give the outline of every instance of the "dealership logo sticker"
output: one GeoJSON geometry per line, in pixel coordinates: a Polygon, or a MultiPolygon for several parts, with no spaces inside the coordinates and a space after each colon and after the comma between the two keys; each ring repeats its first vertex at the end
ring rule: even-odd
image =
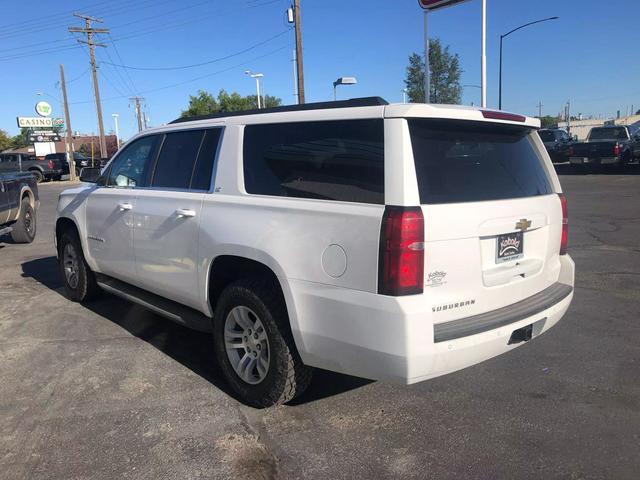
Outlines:
{"type": "Polygon", "coordinates": [[[426,285],[429,287],[435,287],[440,286],[446,283],[445,278],[447,273],[443,271],[434,271],[427,274],[426,285]]]}
{"type": "Polygon", "coordinates": [[[500,241],[499,248],[499,252],[498,257],[504,257],[512,255],[515,255],[519,253],[520,240],[515,237],[507,237],[500,241]]]}

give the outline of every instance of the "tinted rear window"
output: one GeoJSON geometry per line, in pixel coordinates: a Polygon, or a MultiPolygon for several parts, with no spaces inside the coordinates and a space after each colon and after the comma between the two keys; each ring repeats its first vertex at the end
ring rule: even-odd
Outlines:
{"type": "Polygon", "coordinates": [[[422,119],[408,119],[421,203],[431,204],[467,202],[527,197],[553,193],[552,186],[531,138],[532,129],[477,122],[422,119]]]}
{"type": "Polygon", "coordinates": [[[189,187],[197,155],[201,145],[204,132],[201,130],[188,130],[184,131],[176,132],[166,134],[157,162],[151,185],[153,187],[188,189],[189,187]]]}
{"type": "Polygon", "coordinates": [[[245,188],[248,193],[269,195],[384,204],[384,164],[383,119],[367,119],[362,120],[287,123],[246,126],[244,132],[244,172],[245,188]]]}
{"type": "Polygon", "coordinates": [[[589,140],[618,140],[627,139],[627,131],[623,128],[593,128],[589,135],[589,140]]]}

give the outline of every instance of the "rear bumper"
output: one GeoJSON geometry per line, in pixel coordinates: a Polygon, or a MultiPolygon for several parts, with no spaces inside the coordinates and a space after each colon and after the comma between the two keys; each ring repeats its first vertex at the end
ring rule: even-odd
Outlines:
{"type": "Polygon", "coordinates": [[[622,163],[621,157],[570,157],[569,161],[571,164],[582,165],[597,165],[614,164],[618,164],[622,163]]]}
{"type": "Polygon", "coordinates": [[[295,301],[295,317],[292,327],[297,346],[303,360],[308,365],[366,378],[410,384],[460,370],[516,348],[522,343],[508,344],[514,331],[533,324],[533,337],[547,331],[562,318],[573,298],[574,263],[568,255],[561,257],[562,269],[558,281],[551,290],[505,308],[477,316],[434,325],[430,312],[403,297],[391,297],[297,281],[290,281],[291,292],[295,301]],[[446,325],[460,327],[447,330],[446,325]],[[508,319],[509,308],[514,314],[508,319]],[[445,337],[441,334],[446,331],[450,332],[445,337]]]}

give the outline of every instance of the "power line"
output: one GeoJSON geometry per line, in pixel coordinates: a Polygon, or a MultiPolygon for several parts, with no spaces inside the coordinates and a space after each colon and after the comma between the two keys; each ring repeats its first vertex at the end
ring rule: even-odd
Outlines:
{"type": "MultiPolygon", "coordinates": [[[[121,37],[111,38],[111,42],[127,40],[170,29],[202,21],[214,15],[218,17],[226,15],[230,13],[248,8],[258,8],[267,4],[258,4],[260,5],[244,7],[238,10],[234,8],[224,11],[218,11],[205,15],[201,15],[196,18],[176,23],[155,27],[134,31],[121,37]]],[[[47,54],[79,49],[81,47],[74,45],[63,47],[56,47],[41,49],[41,48],[21,53],[17,53],[0,57],[0,61],[9,61],[47,54]]],[[[67,39],[57,39],[59,40],[47,41],[47,44],[54,43],[61,43],[69,40],[67,39]]],[[[120,26],[128,25],[135,22],[131,22],[120,26]]],[[[36,46],[40,44],[30,44],[30,46],[36,46]]],[[[9,51],[14,49],[5,49],[9,51]]],[[[144,21],[144,17],[143,19],[139,21],[144,21]]]]}
{"type": "MultiPolygon", "coordinates": [[[[286,45],[262,55],[227,68],[179,82],[152,89],[139,92],[141,94],[148,94],[176,87],[199,80],[237,69],[244,66],[289,48],[290,46],[286,45]]],[[[124,98],[127,96],[117,96],[113,97],[107,98],[103,101],[109,101],[124,98]]],[[[74,105],[91,103],[91,100],[85,100],[87,101],[69,102],[74,105]]]]}
{"type": "MultiPolygon", "coordinates": [[[[100,10],[93,12],[99,14],[113,16],[121,15],[133,11],[138,11],[143,8],[155,7],[174,0],[141,0],[134,2],[124,2],[125,4],[119,7],[100,10]]],[[[30,29],[19,28],[14,31],[8,32],[0,33],[0,39],[5,39],[14,38],[27,35],[33,35],[37,28],[37,33],[62,28],[66,22],[60,23],[52,23],[48,18],[45,20],[40,20],[40,24],[36,24],[27,28],[30,29]]]]}
{"type": "Polygon", "coordinates": [[[90,67],[89,67],[86,69],[79,75],[70,80],[68,80],[65,82],[67,86],[68,85],[78,80],[88,73],[90,71],[90,67]]]}
{"type": "Polygon", "coordinates": [[[242,50],[226,56],[195,64],[171,67],[139,67],[107,63],[107,64],[131,70],[154,71],[158,71],[179,70],[203,66],[225,60],[242,54],[252,50],[288,33],[292,29],[290,28],[242,50]]]}
{"type": "MultiPolygon", "coordinates": [[[[113,46],[117,56],[121,64],[125,64],[119,52],[119,50],[115,41],[111,36],[109,33],[109,38],[111,39],[111,43],[113,46]]],[[[132,91],[135,93],[137,89],[134,82],[127,69],[123,69],[132,87],[132,91]]]]}

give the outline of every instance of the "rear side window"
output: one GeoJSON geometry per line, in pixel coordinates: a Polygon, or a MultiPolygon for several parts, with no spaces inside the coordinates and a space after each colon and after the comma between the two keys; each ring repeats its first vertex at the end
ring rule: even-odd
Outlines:
{"type": "Polygon", "coordinates": [[[384,135],[382,118],[358,120],[286,123],[246,126],[244,130],[244,177],[246,192],[254,194],[345,201],[363,203],[384,204],[384,135]]]}
{"type": "Polygon", "coordinates": [[[532,130],[524,127],[478,122],[422,119],[408,119],[421,203],[426,204],[469,202],[527,197],[553,193],[550,181],[531,138],[532,130]]]}
{"type": "Polygon", "coordinates": [[[205,134],[196,163],[193,173],[191,183],[191,189],[200,190],[210,190],[212,174],[215,158],[222,130],[219,127],[214,129],[206,130],[205,134]]]}
{"type": "Polygon", "coordinates": [[[167,188],[188,189],[196,160],[203,138],[204,130],[187,130],[171,133],[167,133],[162,145],[155,168],[151,185],[153,187],[167,188]]]}

